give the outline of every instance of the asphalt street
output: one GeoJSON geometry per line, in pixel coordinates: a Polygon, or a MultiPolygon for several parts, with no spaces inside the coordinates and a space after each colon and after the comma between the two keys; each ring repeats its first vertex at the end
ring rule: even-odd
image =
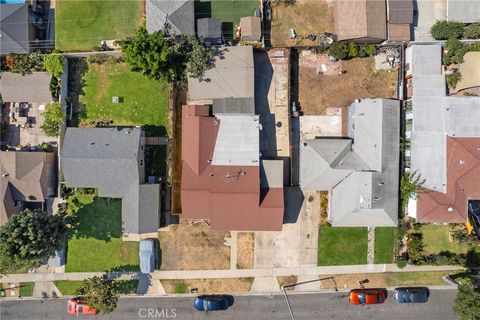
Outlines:
{"type": "MultiPolygon", "coordinates": [[[[357,320],[366,319],[383,319],[394,320],[398,319],[435,320],[447,320],[456,319],[452,309],[456,293],[456,290],[431,290],[430,300],[425,304],[408,305],[396,303],[389,292],[389,296],[383,305],[358,306],[349,304],[348,299],[348,293],[344,292],[301,294],[293,294],[289,296],[294,314],[296,320],[317,319],[353,319],[357,320]]],[[[126,319],[130,320],[153,319],[220,319],[224,320],[235,319],[247,320],[266,319],[270,320],[279,319],[289,320],[291,318],[283,295],[259,296],[235,296],[234,305],[227,310],[206,313],[195,311],[193,307],[193,297],[125,298],[120,299],[117,309],[109,315],[83,316],[80,319],[126,319]]],[[[67,303],[65,299],[46,300],[0,301],[0,320],[45,319],[71,319],[75,317],[67,315],[67,303]]]]}

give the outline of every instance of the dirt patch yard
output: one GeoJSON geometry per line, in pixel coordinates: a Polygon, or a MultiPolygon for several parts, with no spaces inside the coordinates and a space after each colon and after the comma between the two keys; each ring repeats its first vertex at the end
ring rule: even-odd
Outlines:
{"type": "Polygon", "coordinates": [[[239,233],[237,237],[237,244],[238,248],[237,253],[237,269],[252,269],[254,266],[254,233],[239,233]]]}
{"type": "MultiPolygon", "coordinates": [[[[277,281],[278,281],[280,287],[291,285],[297,283],[297,276],[295,275],[292,275],[288,276],[281,276],[277,277],[277,281]]],[[[292,291],[294,290],[296,286],[292,286],[284,289],[288,291],[292,291]]]]}
{"type": "Polygon", "coordinates": [[[198,289],[197,293],[240,293],[249,292],[253,282],[254,278],[230,278],[226,279],[197,279],[175,280],[162,280],[161,282],[166,292],[170,294],[175,293],[179,294],[184,293],[190,293],[192,288],[198,289]]]}
{"type": "Polygon", "coordinates": [[[161,252],[161,270],[193,270],[216,269],[230,269],[230,247],[224,246],[225,238],[230,236],[229,232],[212,231],[205,223],[201,222],[194,223],[182,220],[179,225],[170,225],[170,231],[160,231],[159,237],[161,252]]]}
{"type": "Polygon", "coordinates": [[[343,62],[344,74],[338,75],[324,75],[318,74],[314,68],[307,68],[303,67],[299,68],[299,101],[301,109],[306,115],[324,115],[327,107],[337,107],[341,108],[349,106],[356,98],[395,98],[395,90],[397,75],[396,71],[375,70],[374,57],[370,58],[357,58],[343,62]]]}
{"type": "Polygon", "coordinates": [[[296,3],[290,6],[285,6],[281,4],[272,6],[271,39],[272,46],[276,47],[293,46],[308,46],[317,45],[316,41],[312,41],[303,38],[310,34],[318,35],[324,32],[334,32],[333,9],[333,4],[327,4],[327,2],[322,0],[304,0],[302,1],[296,1],[296,3]],[[296,39],[290,39],[290,28],[295,30],[297,36],[296,39]]]}

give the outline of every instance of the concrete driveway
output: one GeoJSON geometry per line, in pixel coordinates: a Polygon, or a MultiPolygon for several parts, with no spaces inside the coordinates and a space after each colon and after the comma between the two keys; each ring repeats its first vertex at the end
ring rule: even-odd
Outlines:
{"type": "Polygon", "coordinates": [[[262,268],[297,267],[317,265],[318,237],[318,228],[320,216],[320,200],[317,192],[307,192],[303,193],[298,187],[285,187],[286,207],[286,212],[285,223],[281,232],[255,232],[255,251],[254,268],[262,268]]]}
{"type": "Polygon", "coordinates": [[[446,0],[414,0],[414,7],[416,10],[417,14],[414,18],[414,41],[432,41],[435,40],[431,37],[430,30],[433,24],[438,20],[446,20],[446,0]]]}

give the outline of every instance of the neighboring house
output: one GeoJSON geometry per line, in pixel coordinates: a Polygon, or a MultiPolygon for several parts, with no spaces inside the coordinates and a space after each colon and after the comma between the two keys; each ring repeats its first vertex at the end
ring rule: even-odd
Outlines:
{"type": "Polygon", "coordinates": [[[182,217],[190,219],[207,219],[213,230],[272,231],[282,229],[284,211],[283,160],[261,160],[259,153],[259,116],[247,113],[218,113],[212,116],[211,105],[189,105],[182,108],[182,179],[181,183],[182,217]]]}
{"type": "Polygon", "coordinates": [[[300,147],[300,187],[305,190],[316,190],[329,191],[329,203],[328,218],[332,225],[349,227],[358,226],[397,226],[398,213],[399,153],[399,140],[400,106],[399,101],[384,99],[366,99],[350,105],[349,130],[349,138],[320,138],[302,141],[300,147]]]}
{"type": "Polygon", "coordinates": [[[39,208],[44,209],[44,203],[46,199],[55,196],[57,183],[56,176],[55,153],[18,151],[0,151],[0,195],[1,199],[0,208],[0,226],[4,225],[12,215],[19,213],[27,208],[39,208]]]}
{"type": "Polygon", "coordinates": [[[222,26],[222,22],[220,20],[213,18],[203,18],[197,20],[197,32],[198,38],[202,40],[205,44],[210,45],[223,44],[222,26]]]}
{"type": "Polygon", "coordinates": [[[257,42],[261,40],[262,36],[262,32],[261,21],[260,17],[254,16],[249,16],[247,17],[242,17],[240,20],[241,40],[244,41],[248,41],[257,42]]]}
{"type": "Polygon", "coordinates": [[[388,39],[391,41],[410,41],[412,36],[411,34],[413,19],[413,0],[387,0],[388,6],[388,39]]]}
{"type": "Polygon", "coordinates": [[[122,198],[122,226],[124,234],[140,234],[158,232],[160,217],[160,184],[145,184],[144,136],[141,128],[75,128],[69,127],[66,132],[61,153],[61,164],[65,181],[67,187],[94,188],[98,189],[98,197],[122,198]]]}
{"type": "Polygon", "coordinates": [[[219,53],[214,62],[214,68],[206,71],[203,80],[188,78],[189,100],[195,104],[212,104],[214,100],[223,99],[243,99],[242,104],[247,108],[254,110],[254,76],[253,47],[249,46],[236,46],[222,48],[219,53]]]}
{"type": "Polygon", "coordinates": [[[423,187],[416,200],[411,200],[409,207],[409,215],[415,216],[418,222],[448,223],[465,223],[467,219],[467,209],[468,201],[480,199],[480,152],[480,126],[479,115],[480,97],[454,96],[447,96],[445,77],[442,65],[442,46],[435,44],[429,45],[414,45],[407,49],[411,58],[412,85],[413,85],[412,113],[413,122],[411,135],[411,171],[417,170],[425,181],[423,187]]]}
{"type": "Polygon", "coordinates": [[[194,4],[194,0],[146,0],[146,28],[149,33],[151,33],[162,30],[175,35],[183,34],[190,35],[195,35],[195,25],[194,4]]]}
{"type": "Polygon", "coordinates": [[[1,74],[0,83],[0,92],[1,98],[4,103],[19,103],[23,102],[45,104],[52,102],[54,100],[50,88],[51,79],[52,77],[50,73],[46,72],[35,72],[22,76],[21,74],[9,72],[5,72],[1,74]]]}
{"type": "Polygon", "coordinates": [[[10,53],[15,53],[22,54],[29,53],[31,49],[30,44],[33,40],[34,36],[34,30],[30,20],[29,9],[27,3],[19,4],[8,4],[0,3],[0,56],[6,55],[10,53]]]}
{"type": "Polygon", "coordinates": [[[386,12],[386,4],[384,0],[335,0],[334,13],[335,30],[338,40],[352,40],[356,42],[369,42],[374,43],[381,42],[387,39],[386,12]]]}
{"type": "Polygon", "coordinates": [[[447,0],[447,20],[452,21],[459,21],[465,23],[471,23],[480,22],[480,0],[447,0]]]}

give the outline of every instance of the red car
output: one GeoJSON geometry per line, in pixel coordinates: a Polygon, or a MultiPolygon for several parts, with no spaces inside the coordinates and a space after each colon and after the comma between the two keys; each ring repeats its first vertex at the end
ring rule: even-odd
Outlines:
{"type": "Polygon", "coordinates": [[[373,289],[352,289],[349,294],[349,299],[350,303],[358,305],[359,304],[375,304],[384,303],[386,297],[385,290],[378,288],[373,289]]]}
{"type": "Polygon", "coordinates": [[[79,298],[73,298],[68,301],[68,314],[73,315],[95,315],[98,313],[96,309],[92,308],[89,307],[84,301],[79,298]]]}

